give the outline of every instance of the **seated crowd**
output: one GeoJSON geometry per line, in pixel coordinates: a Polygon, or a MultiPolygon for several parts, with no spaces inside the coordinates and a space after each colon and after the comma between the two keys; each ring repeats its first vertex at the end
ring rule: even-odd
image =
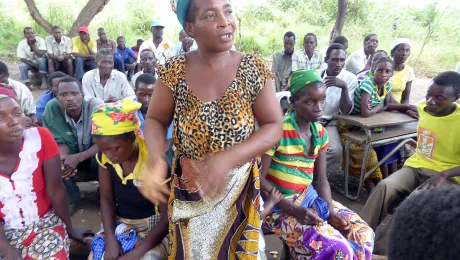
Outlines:
{"type": "MultiPolygon", "coordinates": [[[[441,186],[460,184],[460,144],[456,135],[460,130],[460,106],[455,103],[460,97],[460,74],[453,71],[439,73],[429,85],[425,100],[416,105],[410,104],[410,93],[415,76],[413,68],[406,64],[411,48],[411,41],[402,37],[393,41],[388,52],[378,49],[379,37],[373,33],[364,38],[363,47],[347,56],[348,40],[342,36],[336,37],[330,46],[317,51],[318,38],[311,32],[303,36],[303,48],[295,51],[296,39],[294,32],[284,34],[284,49],[275,53],[271,69],[279,102],[284,114],[282,137],[274,147],[261,156],[260,188],[265,202],[262,227],[272,232],[282,240],[293,259],[371,259],[373,252],[388,254],[393,259],[411,259],[420,252],[412,250],[410,256],[396,247],[410,248],[418,242],[405,233],[406,239],[395,234],[396,230],[409,227],[416,229],[437,218],[435,213],[425,213],[422,219],[415,217],[415,206],[421,209],[430,204],[430,197],[456,196],[449,190],[421,192],[441,186]],[[370,197],[359,215],[332,199],[328,175],[342,172],[344,142],[348,141],[344,134],[356,129],[336,120],[335,116],[341,114],[369,117],[384,111],[399,111],[419,120],[416,152],[404,163],[400,152],[389,158],[364,181],[370,197]],[[396,211],[392,231],[388,228],[374,240],[374,230],[407,196],[409,197],[396,211]],[[406,211],[414,211],[411,217],[406,211]]],[[[143,137],[144,123],[160,69],[170,58],[199,49],[195,41],[182,30],[177,45],[163,38],[164,26],[155,20],[150,27],[152,38],[145,41],[139,39],[133,48],[127,47],[125,38],[109,39],[104,28],[98,28],[98,40],[91,37],[87,27],[78,28],[78,36],[71,39],[62,34],[61,28],[54,26],[51,35],[44,39],[37,36],[31,27],[24,28],[24,39],[18,45],[17,54],[22,83],[9,78],[8,66],[0,61],[0,142],[4,148],[0,150],[0,259],[68,259],[68,237],[80,241],[89,231],[73,229],[70,217],[77,209],[81,197],[77,182],[99,180],[102,230],[94,235],[91,245],[91,259],[168,259],[168,203],[154,204],[139,191],[150,157],[143,137]],[[42,76],[42,87],[47,89],[35,104],[30,88],[29,69],[42,76]],[[47,245],[36,241],[48,240],[47,245]]],[[[363,146],[351,144],[349,172],[359,178],[365,151],[363,146]]],[[[367,163],[369,171],[396,146],[392,144],[370,149],[367,163]]],[[[172,123],[168,129],[165,156],[170,164],[174,153],[172,123]]],[[[169,190],[169,180],[162,184],[169,190]]]]}

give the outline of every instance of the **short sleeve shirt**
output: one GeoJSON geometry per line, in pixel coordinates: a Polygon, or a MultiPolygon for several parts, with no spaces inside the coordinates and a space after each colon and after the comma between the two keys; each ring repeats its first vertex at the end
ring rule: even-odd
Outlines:
{"type": "MultiPolygon", "coordinates": [[[[79,36],[75,36],[77,37],[72,38],[72,53],[76,53],[84,55],[88,55],[90,54],[87,47],[86,46],[81,40],[79,36]]],[[[95,40],[91,38],[88,44],[89,48],[95,53],[97,52],[97,45],[95,40]]]]}
{"type": "Polygon", "coordinates": [[[306,142],[300,134],[300,129],[295,118],[295,113],[291,113],[284,117],[282,138],[273,148],[265,153],[273,158],[267,176],[267,180],[286,197],[290,197],[301,192],[311,184],[313,180],[314,166],[315,161],[319,154],[326,151],[328,146],[328,134],[326,129],[318,122],[311,123],[310,128],[312,135],[311,148],[307,151],[306,142]]]}
{"type": "Polygon", "coordinates": [[[127,80],[126,75],[116,70],[112,70],[111,74],[105,85],[103,86],[100,81],[99,69],[96,69],[86,72],[82,80],[82,85],[83,91],[86,97],[94,97],[104,101],[108,99],[110,95],[119,100],[122,99],[133,99],[136,97],[133,89],[127,80]]]}
{"type": "Polygon", "coordinates": [[[58,55],[71,54],[72,52],[72,41],[69,37],[65,36],[61,36],[61,42],[59,43],[58,44],[53,36],[49,36],[45,38],[46,45],[46,49],[48,54],[58,55]]]}
{"type": "MultiPolygon", "coordinates": [[[[278,78],[280,81],[281,85],[287,85],[288,81],[288,79],[292,71],[292,55],[286,55],[284,50],[280,50],[282,51],[276,52],[273,56],[273,62],[271,70],[278,78]]],[[[277,89],[277,93],[278,92],[282,90],[277,89]]]]}
{"type": "Polygon", "coordinates": [[[34,98],[32,93],[23,83],[10,79],[8,79],[8,83],[15,91],[17,95],[19,100],[20,106],[26,116],[29,116],[33,114],[36,114],[36,107],[34,102],[34,98]]]}
{"type": "Polygon", "coordinates": [[[405,65],[403,69],[400,71],[394,71],[394,73],[392,79],[392,92],[394,97],[397,102],[401,102],[402,98],[402,94],[406,88],[407,84],[407,83],[411,82],[415,79],[415,75],[414,70],[411,66],[407,65],[405,65]]]}
{"type": "MultiPolygon", "coordinates": [[[[37,59],[38,57],[31,49],[29,45],[28,46],[27,41],[28,40],[24,39],[18,44],[17,53],[17,57],[20,59],[24,59],[33,61],[37,59]]],[[[46,52],[46,44],[44,39],[36,36],[36,40],[35,44],[39,50],[45,50],[46,52]]]]}
{"type": "Polygon", "coordinates": [[[354,95],[354,106],[353,113],[361,113],[362,106],[367,106],[367,104],[361,104],[361,97],[363,92],[367,92],[370,96],[370,101],[373,108],[379,105],[384,102],[386,95],[390,93],[392,89],[392,85],[391,82],[387,82],[384,87],[384,92],[381,96],[378,92],[378,86],[374,82],[374,77],[369,77],[360,83],[359,88],[356,88],[354,95]]]}
{"type": "Polygon", "coordinates": [[[324,58],[321,53],[315,50],[311,58],[309,58],[306,52],[303,48],[302,50],[298,50],[294,52],[292,59],[292,71],[303,70],[308,70],[313,69],[315,70],[323,68],[324,60],[324,58]]]}
{"type": "Polygon", "coordinates": [[[117,49],[117,45],[116,44],[113,40],[109,39],[107,39],[107,43],[102,43],[100,39],[98,39],[96,40],[97,44],[97,50],[99,50],[103,48],[105,48],[109,50],[113,53],[113,51],[117,49]]]}
{"type": "Polygon", "coordinates": [[[39,127],[35,127],[24,130],[23,144],[20,151],[17,165],[14,171],[10,176],[5,174],[0,174],[0,220],[3,224],[5,229],[23,229],[29,225],[35,223],[49,211],[51,207],[51,202],[46,189],[45,180],[43,169],[43,163],[59,154],[59,149],[51,134],[47,129],[39,127]]]}
{"type": "Polygon", "coordinates": [[[125,47],[124,50],[119,50],[121,49],[117,48],[117,52],[125,61],[129,59],[129,57],[131,57],[136,58],[136,54],[134,52],[131,48],[125,47]]]}

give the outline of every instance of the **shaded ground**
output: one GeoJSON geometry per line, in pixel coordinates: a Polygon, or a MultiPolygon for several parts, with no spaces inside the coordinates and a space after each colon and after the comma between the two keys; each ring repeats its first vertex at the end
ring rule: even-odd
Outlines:
{"type": "MultiPolygon", "coordinates": [[[[97,189],[99,183],[95,182],[88,183],[79,183],[83,198],[80,207],[76,214],[72,217],[72,221],[75,227],[89,229],[95,232],[99,231],[101,227],[99,205],[97,189]]],[[[359,213],[364,205],[368,195],[366,192],[362,192],[359,201],[350,201],[338,192],[333,190],[332,195],[333,199],[339,202],[354,211],[359,213]]],[[[423,79],[417,78],[413,84],[411,94],[411,103],[415,104],[425,97],[426,90],[430,82],[430,79],[423,79]]],[[[265,235],[266,243],[266,252],[269,259],[278,259],[269,254],[272,250],[281,253],[282,247],[280,240],[273,235],[265,235]]],[[[10,77],[16,80],[20,80],[20,76],[17,64],[10,64],[9,62],[10,77]]],[[[336,186],[343,186],[343,177],[339,176],[334,176],[330,181],[336,186]]],[[[87,251],[83,249],[79,251],[80,255],[72,255],[70,259],[86,259],[87,251]]],[[[42,90],[34,90],[33,95],[36,101],[40,97],[43,92],[42,90]]],[[[351,181],[351,192],[356,192],[356,182],[351,181]]],[[[373,259],[381,259],[377,257],[373,259]]]]}

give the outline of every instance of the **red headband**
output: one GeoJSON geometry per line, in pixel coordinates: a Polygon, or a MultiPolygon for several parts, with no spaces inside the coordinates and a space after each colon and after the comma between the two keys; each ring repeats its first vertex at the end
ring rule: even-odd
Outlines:
{"type": "Polygon", "coordinates": [[[9,86],[4,84],[0,84],[0,100],[3,97],[10,97],[18,101],[18,98],[16,92],[9,86]]]}

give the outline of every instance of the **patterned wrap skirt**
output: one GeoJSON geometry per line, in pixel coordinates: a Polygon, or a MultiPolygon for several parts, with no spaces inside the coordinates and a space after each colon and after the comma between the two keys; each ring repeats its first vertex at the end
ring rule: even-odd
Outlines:
{"type": "MultiPolygon", "coordinates": [[[[65,260],[69,258],[69,240],[64,222],[51,210],[36,222],[22,229],[9,229],[5,230],[5,236],[12,246],[16,248],[20,252],[22,257],[24,260],[45,259],[65,260]]],[[[4,257],[0,255],[0,260],[4,257]]]]}
{"type": "MultiPolygon", "coordinates": [[[[309,225],[303,225],[297,221],[297,219],[282,212],[272,213],[266,217],[263,226],[267,229],[273,232],[289,247],[291,258],[298,260],[302,259],[317,260],[368,260],[372,258],[373,247],[374,243],[374,232],[357,214],[337,202],[333,201],[334,211],[346,218],[352,223],[352,234],[350,240],[347,240],[342,233],[326,222],[313,226],[309,225]]],[[[301,196],[297,196],[290,199],[294,204],[299,206],[303,205],[302,200],[307,199],[301,196]]]]}
{"type": "Polygon", "coordinates": [[[257,259],[261,220],[260,221],[259,207],[260,199],[259,160],[254,160],[233,169],[228,173],[224,189],[216,194],[209,200],[202,200],[198,193],[203,181],[211,176],[201,176],[195,172],[190,159],[186,157],[178,158],[178,162],[173,175],[172,190],[168,205],[170,245],[169,252],[169,259],[214,259],[218,260],[233,259],[257,259]]]}
{"type": "MultiPolygon", "coordinates": [[[[140,219],[127,219],[119,217],[116,217],[116,221],[123,223],[130,227],[135,229],[138,236],[141,240],[145,238],[148,234],[159,222],[161,218],[161,214],[157,214],[152,216],[148,218],[140,219]]],[[[168,239],[169,238],[165,237],[162,242],[146,253],[140,260],[162,260],[167,259],[167,253],[168,239]]],[[[88,260],[93,260],[93,253],[92,251],[88,257],[88,260]]]]}

